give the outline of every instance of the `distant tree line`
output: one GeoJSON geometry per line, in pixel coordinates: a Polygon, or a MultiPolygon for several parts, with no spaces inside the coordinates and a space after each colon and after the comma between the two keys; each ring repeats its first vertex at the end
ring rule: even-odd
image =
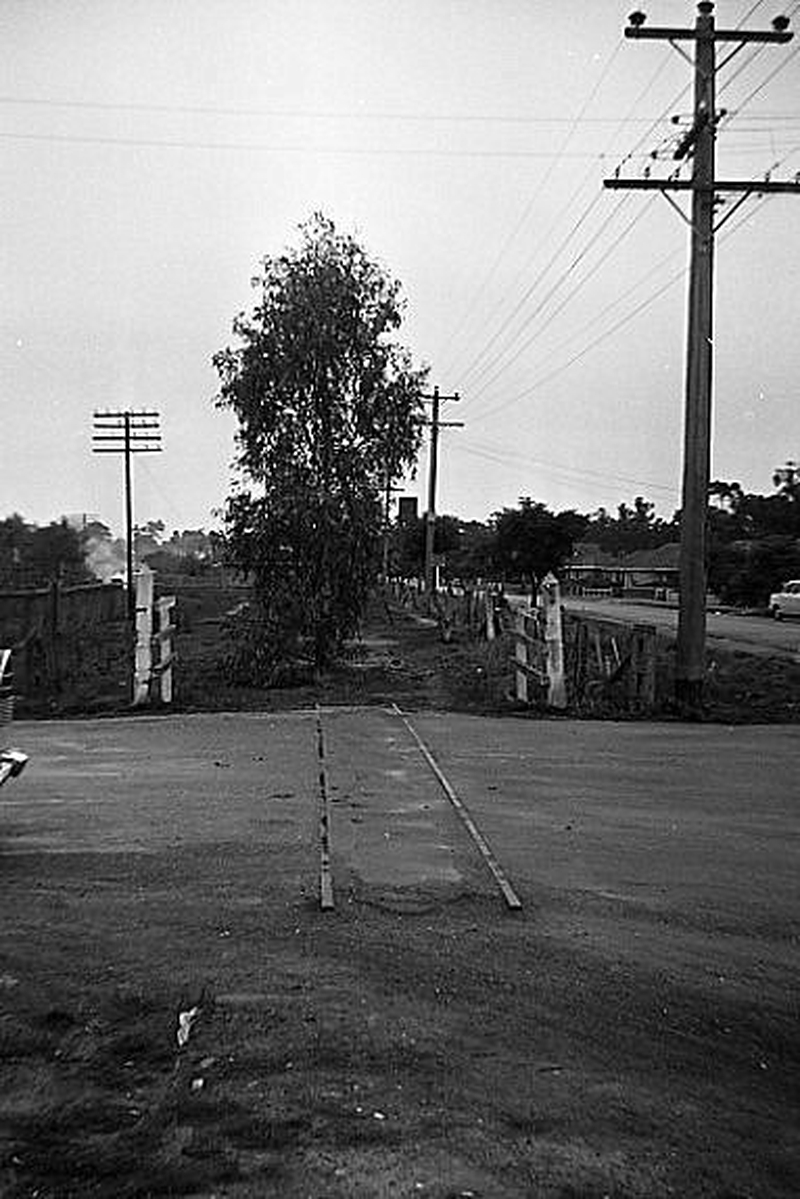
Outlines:
{"type": "MultiPolygon", "coordinates": [[[[42,526],[27,521],[17,512],[0,521],[0,588],[7,590],[41,588],[56,582],[68,586],[123,578],[126,567],[126,546],[124,538],[115,538],[109,527],[99,520],[91,520],[78,524],[63,518],[42,526]]],[[[163,521],[155,520],[134,529],[135,562],[148,562],[153,569],[167,573],[197,574],[222,561],[226,553],[223,535],[213,531],[207,533],[203,529],[175,531],[167,538],[163,521]]]]}
{"type": "Polygon", "coordinates": [[[95,577],[86,561],[86,544],[77,530],[64,519],[42,526],[26,522],[20,514],[15,513],[0,521],[0,587],[7,589],[20,589],[45,587],[55,580],[68,584],[84,583],[95,577]]]}
{"type": "MultiPolygon", "coordinates": [[[[667,520],[657,515],[654,504],[638,495],[632,505],[620,504],[614,516],[603,507],[587,515],[571,510],[556,512],[528,497],[522,497],[517,508],[498,511],[486,522],[466,522],[447,514],[436,518],[434,549],[447,578],[513,580],[533,587],[549,571],[559,574],[579,542],[590,543],[616,558],[680,541],[680,510],[667,520]]],[[[800,467],[791,461],[776,470],[773,481],[775,491],[768,495],[745,493],[738,483],[716,480],[710,485],[708,515],[709,587],[723,602],[746,606],[765,605],[769,594],[790,578],[800,578],[800,467]]],[[[401,576],[420,576],[424,570],[425,518],[421,517],[405,524],[396,524],[391,532],[390,571],[401,576]]]]}
{"type": "MultiPolygon", "coordinates": [[[[549,570],[559,574],[579,542],[593,544],[616,558],[680,540],[680,510],[667,520],[657,515],[654,504],[638,495],[631,505],[620,503],[614,516],[603,507],[587,515],[571,510],[556,512],[526,496],[514,508],[504,508],[485,522],[465,521],[452,514],[436,518],[434,549],[446,579],[516,580],[533,589],[549,570]]],[[[790,461],[775,471],[772,494],[746,493],[737,482],[715,480],[709,488],[709,588],[725,603],[759,607],[787,579],[800,577],[800,466],[790,461]]],[[[68,585],[121,576],[125,561],[125,543],[98,520],[76,527],[63,518],[40,527],[15,513],[0,521],[0,587],[7,589],[43,587],[56,580],[68,585]]],[[[135,529],[136,558],[165,573],[199,574],[223,562],[242,565],[230,536],[200,529],[175,530],[167,537],[165,523],[157,519],[135,529]]],[[[402,577],[423,576],[426,520],[420,517],[404,524],[395,522],[389,533],[389,573],[402,577]]],[[[372,539],[373,579],[380,569],[380,543],[377,533],[372,539]]]]}

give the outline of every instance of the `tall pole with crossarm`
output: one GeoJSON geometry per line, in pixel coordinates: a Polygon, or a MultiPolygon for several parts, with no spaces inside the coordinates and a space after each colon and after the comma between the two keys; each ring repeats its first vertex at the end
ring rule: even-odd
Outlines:
{"type": "Polygon", "coordinates": [[[428,481],[428,504],[425,519],[424,586],[428,597],[432,596],[435,590],[435,574],[434,557],[436,514],[436,495],[438,464],[438,445],[439,433],[442,428],[452,428],[463,427],[463,422],[445,421],[440,420],[440,401],[457,401],[461,398],[458,393],[443,397],[436,386],[431,396],[423,397],[432,401],[432,412],[428,424],[430,428],[429,470],[428,481]]]}
{"type": "Polygon", "coordinates": [[[713,287],[714,241],[716,232],[749,195],[782,192],[800,194],[798,181],[719,181],[715,174],[715,142],[718,117],[715,100],[717,70],[748,43],[786,43],[792,38],[786,17],[776,17],[770,31],[717,30],[711,0],[700,0],[694,28],[647,27],[644,13],[632,13],[624,35],[629,38],[667,40],[687,59],[679,42],[694,42],[694,108],[692,124],[675,151],[675,159],[693,158],[692,179],[606,179],[605,187],[660,190],[683,217],[683,210],[671,199],[670,191],[691,192],[691,258],[688,306],[683,477],[679,579],[680,590],[675,689],[676,704],[685,715],[698,715],[702,705],[705,665],[706,609],[706,528],[710,462],[713,343],[713,287]],[[739,199],[717,223],[716,208],[720,193],[739,193],[739,199]],[[736,46],[718,66],[715,49],[719,43],[731,43],[736,46]]]}
{"type": "Polygon", "coordinates": [[[136,595],[134,577],[132,471],[132,456],[137,453],[161,452],[161,434],[159,430],[159,412],[151,410],[97,410],[94,414],[93,452],[124,454],[125,507],[126,515],[126,555],[128,615],[131,625],[135,627],[136,617],[136,595]]]}

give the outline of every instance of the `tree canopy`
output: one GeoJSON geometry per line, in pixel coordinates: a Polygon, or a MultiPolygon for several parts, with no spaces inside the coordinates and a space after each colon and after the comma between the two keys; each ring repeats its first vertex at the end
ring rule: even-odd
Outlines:
{"type": "Polygon", "coordinates": [[[574,543],[582,535],[588,519],[572,509],[554,514],[543,504],[523,496],[517,509],[506,508],[494,515],[495,542],[494,553],[496,565],[508,576],[525,578],[533,590],[549,572],[558,573],[565,560],[571,555],[574,543]]]}
{"type": "Polygon", "coordinates": [[[260,296],[251,314],[239,313],[232,326],[240,345],[220,351],[213,359],[221,384],[216,403],[234,413],[238,421],[236,461],[242,484],[227,502],[226,529],[232,562],[252,576],[275,654],[293,654],[311,644],[316,665],[324,666],[357,623],[380,564],[378,550],[382,527],[381,495],[386,485],[414,463],[421,435],[421,394],[427,371],[413,367],[409,352],[393,339],[403,317],[400,287],[352,236],[340,234],[330,220],[318,214],[300,228],[300,245],[277,258],[264,258],[261,273],[252,282],[260,296]]]}
{"type": "Polygon", "coordinates": [[[82,583],[94,577],[85,562],[85,545],[81,534],[63,519],[41,527],[27,522],[17,512],[0,521],[0,585],[11,588],[42,587],[56,580],[66,583],[82,583]]]}

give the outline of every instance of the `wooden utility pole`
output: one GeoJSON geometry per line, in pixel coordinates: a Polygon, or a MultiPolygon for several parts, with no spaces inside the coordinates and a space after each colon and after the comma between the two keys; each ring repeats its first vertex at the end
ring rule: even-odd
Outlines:
{"type": "Polygon", "coordinates": [[[786,43],[794,36],[787,30],[788,18],[776,17],[771,31],[717,30],[711,0],[700,0],[694,28],[645,27],[645,14],[632,12],[624,35],[628,38],[666,40],[691,63],[678,42],[694,41],[694,120],[673,155],[676,160],[693,157],[692,180],[679,180],[676,174],[667,179],[605,179],[606,188],[659,190],[691,227],[691,257],[688,308],[682,505],[679,571],[680,588],[675,690],[677,705],[687,715],[697,714],[702,704],[705,669],[706,609],[706,530],[710,461],[713,354],[713,275],[715,234],[750,194],[800,193],[800,183],[793,181],[720,181],[715,178],[715,141],[718,119],[715,100],[717,42],[737,44],[721,64],[721,68],[747,43],[786,43]],[[718,196],[723,192],[739,193],[739,200],[715,223],[718,196]],[[672,191],[691,192],[691,215],[689,219],[668,194],[672,191]]]}
{"type": "Polygon", "coordinates": [[[460,398],[458,392],[448,396],[441,396],[438,387],[435,387],[432,396],[423,397],[432,401],[432,414],[428,423],[430,428],[429,470],[428,483],[428,502],[425,527],[425,592],[430,596],[434,590],[434,547],[436,512],[436,493],[438,466],[438,447],[439,429],[445,428],[463,427],[463,422],[444,422],[440,420],[440,404],[441,400],[457,402],[460,398]]]}
{"type": "Polygon", "coordinates": [[[136,622],[136,590],[134,577],[132,475],[131,461],[133,453],[160,452],[159,412],[150,410],[137,411],[129,410],[97,410],[94,416],[93,453],[122,453],[124,457],[126,532],[126,557],[128,614],[132,627],[136,622]]]}

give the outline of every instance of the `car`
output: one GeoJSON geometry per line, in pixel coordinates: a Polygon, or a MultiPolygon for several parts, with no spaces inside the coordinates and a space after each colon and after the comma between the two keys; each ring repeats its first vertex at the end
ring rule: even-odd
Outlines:
{"type": "Polygon", "coordinates": [[[775,619],[781,619],[788,616],[800,616],[800,578],[786,582],[779,591],[770,595],[769,604],[770,611],[775,619]]]}
{"type": "MultiPolygon", "coordinates": [[[[0,737],[4,737],[5,728],[12,723],[14,698],[11,683],[10,664],[12,651],[8,649],[0,649],[0,737]]],[[[19,750],[6,746],[0,740],[0,787],[8,780],[21,774],[27,762],[27,756],[19,750]]]]}

